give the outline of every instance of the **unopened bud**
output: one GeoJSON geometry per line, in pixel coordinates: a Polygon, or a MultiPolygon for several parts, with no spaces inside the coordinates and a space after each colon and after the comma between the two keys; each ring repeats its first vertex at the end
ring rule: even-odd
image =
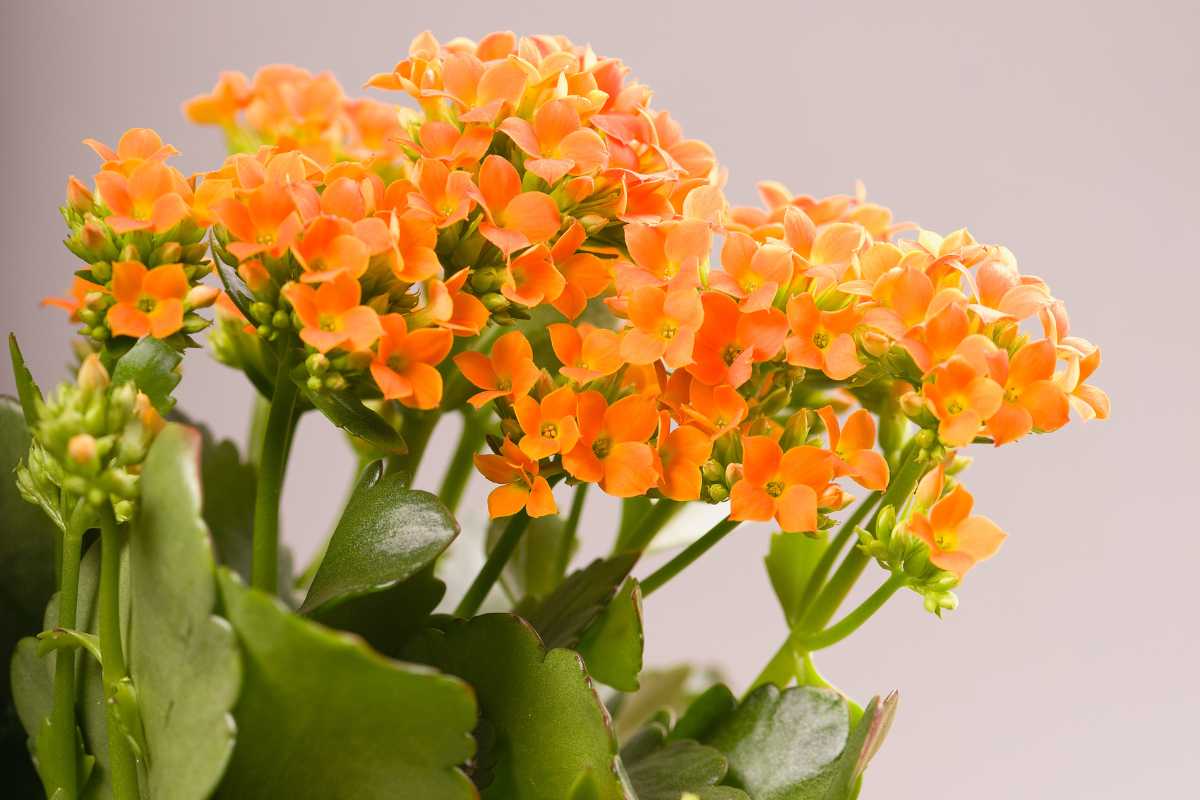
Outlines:
{"type": "Polygon", "coordinates": [[[125,522],[132,519],[134,511],[134,503],[130,500],[120,500],[113,503],[114,515],[119,522],[125,522]]]}
{"type": "Polygon", "coordinates": [[[94,279],[101,283],[105,283],[112,278],[112,268],[110,262],[106,261],[98,261],[92,264],[90,268],[94,279]]]}
{"type": "Polygon", "coordinates": [[[717,483],[723,481],[725,473],[724,467],[720,463],[715,460],[710,459],[701,466],[701,472],[705,481],[712,483],[717,483]]]}
{"type": "Polygon", "coordinates": [[[95,438],[89,434],[83,433],[72,436],[67,445],[67,453],[69,458],[78,465],[83,466],[93,463],[97,458],[97,443],[95,438]]]}
{"type": "Polygon", "coordinates": [[[215,303],[220,294],[220,290],[216,287],[205,285],[198,285],[190,289],[185,298],[185,307],[192,309],[206,308],[215,303]]]}
{"type": "Polygon", "coordinates": [[[98,355],[94,353],[87,356],[83,361],[77,374],[77,383],[81,389],[86,391],[101,390],[107,387],[110,382],[110,377],[108,372],[102,364],[98,355]]]}
{"type": "Polygon", "coordinates": [[[509,308],[509,301],[502,295],[498,293],[489,293],[482,296],[481,300],[483,304],[489,311],[495,313],[509,308]]]}
{"type": "Polygon", "coordinates": [[[347,354],[346,361],[346,368],[350,371],[358,371],[365,370],[370,364],[372,360],[372,353],[369,351],[354,351],[347,354]]]}
{"type": "Polygon", "coordinates": [[[103,253],[108,250],[116,250],[110,241],[106,232],[100,222],[96,220],[89,220],[84,224],[79,233],[80,241],[90,252],[103,253]]]}
{"type": "Polygon", "coordinates": [[[890,348],[890,340],[884,335],[875,331],[866,331],[861,338],[861,343],[864,351],[875,358],[880,358],[884,356],[890,348]]]}
{"type": "Polygon", "coordinates": [[[270,323],[274,328],[286,330],[291,326],[292,320],[291,315],[281,309],[276,311],[271,318],[270,323]]]}
{"type": "Polygon", "coordinates": [[[922,430],[917,433],[913,439],[915,446],[926,449],[933,445],[936,440],[935,432],[929,430],[922,430]]]}
{"type": "Polygon", "coordinates": [[[925,400],[918,393],[910,391],[902,395],[899,399],[899,405],[902,412],[911,419],[916,420],[920,420],[927,411],[925,400]]]}
{"type": "Polygon", "coordinates": [[[729,492],[722,484],[714,484],[709,486],[707,492],[709,500],[714,503],[721,503],[729,497],[729,492]]]}
{"type": "Polygon", "coordinates": [[[726,468],[726,485],[733,486],[743,478],[744,471],[741,463],[730,463],[726,468]]]}
{"type": "Polygon", "coordinates": [[[342,375],[334,373],[326,376],[324,380],[324,388],[330,391],[342,391],[346,389],[348,384],[345,378],[342,375]]]}
{"type": "Polygon", "coordinates": [[[91,191],[73,175],[68,178],[66,193],[66,198],[68,206],[79,211],[91,211],[94,205],[94,197],[91,191]]]}
{"type": "Polygon", "coordinates": [[[878,512],[874,529],[874,535],[886,543],[891,537],[896,521],[896,514],[894,506],[888,504],[878,512]]]}
{"type": "Polygon", "coordinates": [[[787,403],[791,393],[787,387],[779,387],[767,395],[760,404],[760,408],[763,414],[773,415],[783,409],[787,403]]]}
{"type": "Polygon", "coordinates": [[[305,361],[307,371],[314,376],[322,376],[327,372],[330,366],[329,360],[323,353],[312,353],[305,361]]]}
{"type": "Polygon", "coordinates": [[[193,334],[205,329],[210,324],[208,320],[196,314],[190,312],[185,315],[183,327],[183,331],[188,334],[193,334]]]}
{"type": "Polygon", "coordinates": [[[175,264],[181,262],[183,251],[182,246],[176,241],[169,241],[158,247],[150,256],[150,262],[155,265],[175,264]]]}
{"type": "Polygon", "coordinates": [[[142,260],[140,252],[134,244],[130,243],[125,245],[120,252],[120,257],[116,260],[125,261],[136,261],[140,262],[142,260]]]}
{"type": "Polygon", "coordinates": [[[257,321],[264,325],[268,325],[272,322],[275,311],[273,307],[266,303],[262,302],[256,302],[251,304],[250,309],[251,316],[257,321]]]}
{"type": "Polygon", "coordinates": [[[501,421],[500,428],[502,434],[515,441],[521,437],[523,433],[521,426],[517,420],[509,418],[501,421]]]}

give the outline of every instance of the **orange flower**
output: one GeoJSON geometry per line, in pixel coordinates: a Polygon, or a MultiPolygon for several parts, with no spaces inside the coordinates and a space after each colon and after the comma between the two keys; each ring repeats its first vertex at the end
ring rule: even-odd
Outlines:
{"type": "Polygon", "coordinates": [[[682,425],[670,431],[670,414],[664,410],[660,415],[657,453],[660,460],[661,477],[657,486],[664,497],[679,501],[687,501],[699,498],[702,485],[701,466],[709,459],[712,449],[712,440],[705,432],[691,425],[682,425]]]}
{"type": "Polygon", "coordinates": [[[128,176],[119,171],[104,169],[95,176],[97,191],[112,213],[105,221],[114,232],[123,233],[138,230],[149,230],[160,234],[173,227],[188,216],[192,192],[177,172],[158,160],[144,160],[132,169],[128,176]]]}
{"type": "Polygon", "coordinates": [[[486,308],[476,296],[463,291],[465,283],[469,276],[470,268],[464,268],[444,282],[434,279],[427,283],[428,302],[424,310],[432,323],[450,330],[457,336],[473,336],[478,334],[486,324],[490,316],[486,308]]]}
{"type": "Polygon", "coordinates": [[[386,400],[398,400],[407,407],[421,409],[435,409],[441,401],[443,381],[436,367],[448,354],[453,344],[453,336],[448,330],[427,328],[409,331],[404,316],[392,312],[379,318],[383,334],[379,340],[378,349],[370,368],[371,374],[386,400]]]}
{"type": "Polygon", "coordinates": [[[988,517],[970,515],[973,505],[973,498],[967,490],[960,485],[934,504],[927,518],[922,512],[914,512],[908,523],[909,530],[930,547],[930,561],[939,568],[952,572],[961,579],[975,564],[994,555],[1006,537],[1005,533],[988,517]]]}
{"type": "Polygon", "coordinates": [[[489,480],[500,485],[489,494],[488,501],[489,515],[493,518],[510,516],[524,510],[531,517],[536,518],[557,513],[557,507],[547,481],[538,474],[539,466],[537,461],[530,458],[507,437],[503,443],[500,454],[475,454],[474,461],[476,468],[489,480]]]}
{"type": "Polygon", "coordinates": [[[579,429],[575,418],[577,406],[576,393],[569,387],[564,386],[546,395],[540,402],[527,395],[517,398],[513,405],[516,417],[524,434],[519,443],[520,449],[531,458],[537,460],[553,455],[568,452],[574,448],[579,438],[579,429]]]}
{"type": "Polygon", "coordinates": [[[821,370],[832,380],[844,380],[864,368],[857,355],[857,348],[852,333],[862,317],[853,305],[835,312],[819,311],[811,294],[805,293],[792,298],[787,306],[787,318],[793,336],[786,341],[788,364],[821,370]]]}
{"type": "Polygon", "coordinates": [[[128,130],[121,136],[115,151],[99,141],[89,138],[82,142],[92,149],[104,162],[102,169],[117,171],[128,176],[132,170],[142,163],[149,161],[163,161],[169,157],[178,154],[178,149],[164,143],[156,131],[146,128],[133,128],[128,130]]]}
{"type": "Polygon", "coordinates": [[[549,249],[543,244],[528,249],[511,261],[500,289],[502,295],[510,301],[531,308],[539,305],[543,302],[557,299],[565,287],[565,280],[555,267],[549,249]]]}
{"type": "Polygon", "coordinates": [[[580,439],[574,448],[563,456],[563,467],[578,480],[598,483],[606,493],[619,497],[639,496],[658,484],[659,477],[655,452],[646,442],[655,431],[657,420],[654,401],[643,395],[630,395],[610,405],[598,391],[587,391],[579,394],[577,415],[580,431],[580,439]]]}
{"type": "Polygon", "coordinates": [[[711,234],[708,224],[698,220],[679,220],[654,226],[632,223],[626,226],[624,230],[627,248],[634,264],[619,264],[616,278],[618,291],[624,293],[645,285],[658,286],[668,284],[675,288],[695,287],[699,285],[701,266],[707,263],[711,247],[711,234]]]}
{"type": "Polygon", "coordinates": [[[461,131],[452,123],[441,120],[427,120],[421,124],[415,140],[404,134],[399,135],[399,140],[426,158],[436,159],[445,163],[452,169],[473,167],[486,153],[493,139],[493,129],[486,125],[468,125],[461,131]]]}
{"type": "Polygon", "coordinates": [[[1053,431],[1068,423],[1070,406],[1067,394],[1053,379],[1057,361],[1053,343],[1049,339],[1027,344],[1018,350],[1007,365],[1007,375],[999,377],[1003,382],[1003,405],[987,420],[987,428],[997,446],[1016,440],[1033,430],[1053,431]]]}
{"type": "Polygon", "coordinates": [[[366,218],[354,223],[354,235],[363,241],[372,257],[383,255],[396,279],[407,283],[414,283],[441,275],[442,269],[436,253],[437,227],[415,210],[402,214],[392,210],[378,216],[366,218]]]}
{"type": "Polygon", "coordinates": [[[775,358],[782,347],[787,335],[787,319],[781,311],[771,308],[744,314],[732,298],[717,292],[706,292],[703,296],[704,321],[697,334],[694,350],[694,361],[686,369],[698,380],[709,385],[728,384],[736,389],[750,378],[752,365],[775,358]]]}
{"type": "Polygon", "coordinates": [[[629,320],[634,326],[625,331],[621,344],[621,356],[634,365],[651,364],[661,358],[670,368],[679,368],[691,363],[696,332],[704,320],[704,310],[700,299],[694,290],[687,288],[667,290],[654,286],[642,286],[634,291],[628,305],[629,320]]]}
{"type": "Polygon", "coordinates": [[[723,271],[715,272],[709,277],[711,286],[741,300],[740,306],[746,313],[770,308],[780,288],[789,286],[792,275],[792,258],[789,249],[775,244],[760,245],[749,236],[739,232],[731,232],[726,236],[721,255],[721,266],[723,271]]]}
{"type": "Polygon", "coordinates": [[[817,411],[827,429],[831,450],[837,458],[835,469],[837,475],[848,475],[866,489],[881,491],[886,488],[889,481],[889,469],[886,459],[879,453],[873,450],[876,434],[874,418],[864,409],[858,409],[848,417],[844,429],[839,424],[838,419],[831,406],[825,406],[817,411]]]}
{"type": "Polygon", "coordinates": [[[473,207],[475,188],[470,175],[463,170],[451,170],[441,161],[433,159],[422,159],[417,169],[417,183],[419,190],[408,195],[408,204],[433,220],[439,228],[444,228],[465,218],[473,207]]]}
{"type": "Polygon", "coordinates": [[[532,123],[518,117],[508,117],[499,126],[529,157],[525,162],[525,168],[552,186],[566,174],[579,175],[596,172],[604,167],[607,161],[607,149],[603,140],[594,130],[584,127],[574,104],[569,99],[557,99],[543,104],[534,114],[532,123]]]}
{"type": "Polygon", "coordinates": [[[243,73],[235,71],[220,72],[218,80],[210,94],[196,96],[184,103],[183,110],[187,120],[197,124],[220,125],[227,128],[234,127],[236,115],[250,99],[249,82],[243,73]]]}
{"type": "Polygon", "coordinates": [[[345,274],[356,280],[366,271],[370,255],[367,245],[354,234],[354,225],[342,217],[325,215],[317,218],[309,224],[300,240],[292,245],[292,251],[303,270],[301,280],[307,283],[319,283],[327,281],[340,274],[345,274]]]}
{"type": "Polygon", "coordinates": [[[827,451],[811,446],[794,447],[784,453],[777,442],[769,436],[749,436],[743,438],[743,477],[732,486],[730,519],[764,521],[774,518],[784,532],[809,532],[817,530],[819,498],[835,475],[831,456],[827,451]]]}
{"type": "Polygon", "coordinates": [[[933,371],[922,387],[923,392],[932,405],[939,422],[938,437],[949,447],[959,447],[970,443],[978,433],[982,424],[1000,409],[1003,403],[1004,389],[987,375],[980,373],[964,356],[956,355],[933,371]]]}
{"type": "Polygon", "coordinates": [[[134,261],[121,261],[113,264],[112,295],[116,302],[107,313],[108,326],[114,335],[140,337],[150,335],[160,339],[167,337],[183,328],[184,301],[189,289],[188,280],[181,264],[162,265],[149,270],[141,263],[134,261]]]}
{"type": "Polygon", "coordinates": [[[70,292],[71,297],[47,297],[42,300],[42,306],[52,306],[61,308],[68,312],[71,322],[78,321],[78,312],[86,305],[88,295],[95,293],[105,293],[105,287],[82,278],[75,275],[70,292]]]}
{"type": "Polygon", "coordinates": [[[233,239],[226,248],[240,261],[264,253],[273,258],[280,258],[295,241],[304,226],[292,194],[286,186],[268,181],[248,193],[242,201],[231,198],[218,201],[212,205],[212,212],[216,218],[229,232],[233,239]]]}
{"type": "Polygon", "coordinates": [[[513,165],[500,156],[492,155],[484,160],[479,173],[478,199],[486,210],[490,221],[480,223],[479,232],[497,247],[507,259],[514,251],[533,244],[546,242],[556,234],[561,224],[559,211],[553,199],[545,193],[535,191],[521,192],[521,178],[513,165]]]}
{"type": "Polygon", "coordinates": [[[565,283],[562,291],[551,304],[570,321],[576,318],[586,309],[587,301],[603,293],[612,281],[611,259],[602,259],[591,253],[577,251],[587,235],[583,225],[575,220],[570,227],[562,234],[551,249],[551,255],[556,267],[563,276],[565,283]]]}
{"type": "Polygon", "coordinates": [[[1104,391],[1095,386],[1085,383],[1086,379],[1100,366],[1100,349],[1094,346],[1073,366],[1068,375],[1067,382],[1070,393],[1069,401],[1084,420],[1097,419],[1107,419],[1110,412],[1110,400],[1104,391]]]}
{"type": "Polygon", "coordinates": [[[707,432],[714,439],[737,428],[748,414],[748,403],[731,385],[710,386],[698,380],[690,381],[688,401],[682,408],[682,412],[689,421],[707,432]]]}
{"type": "Polygon", "coordinates": [[[322,353],[338,348],[354,351],[367,351],[383,332],[377,312],[368,306],[360,305],[361,289],[359,282],[341,271],[331,280],[314,289],[311,285],[291,282],[283,287],[282,293],[292,305],[304,326],[300,332],[300,339],[322,353]]]}
{"type": "Polygon", "coordinates": [[[584,324],[577,328],[564,322],[548,326],[552,347],[555,355],[563,365],[559,372],[579,384],[585,384],[593,380],[615,373],[624,363],[620,354],[620,337],[613,331],[584,324]]]}
{"type": "Polygon", "coordinates": [[[534,364],[532,349],[528,341],[520,331],[510,331],[497,339],[489,357],[474,351],[463,352],[454,357],[454,361],[466,378],[473,384],[483,390],[468,399],[478,409],[495,398],[505,397],[513,401],[522,396],[527,395],[537,381],[541,370],[534,364]]]}

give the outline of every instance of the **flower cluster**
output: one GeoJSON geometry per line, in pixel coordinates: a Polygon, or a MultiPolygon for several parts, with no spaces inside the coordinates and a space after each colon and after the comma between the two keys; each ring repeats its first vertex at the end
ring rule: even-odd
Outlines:
{"type": "Polygon", "coordinates": [[[795,196],[778,182],[761,183],[762,207],[729,208],[712,148],[685,135],[620,62],[558,37],[499,34],[440,43],[426,32],[413,41],[408,57],[367,85],[408,94],[416,109],[346,98],[334,79],[291,67],[266,67],[252,79],[225,73],[212,94],[187,103],[189,117],[225,127],[235,151],[220,168],[187,181],[163,162],[174,152],[149,131],[130,131],[115,152],[94,144],[107,162],[97,179],[98,199],[72,180],[67,211],[71,248],[92,265],[65,304],[93,336],[168,336],[202,326],[191,310],[213,300],[212,290],[194,285],[209,269],[200,238],[207,228],[228,295],[220,297],[214,350],[222,360],[258,374],[270,352],[318,399],[330,393],[425,411],[468,402],[494,408],[500,423],[476,466],[499,487],[489,497],[492,516],[555,514],[554,482],[594,483],[612,496],[729,502],[731,520],[774,520],[784,532],[819,532],[851,501],[845,478],[874,493],[904,489],[885,513],[900,517],[862,533],[865,547],[891,568],[958,576],[998,547],[1000,531],[970,514],[970,495],[960,486],[925,483],[923,502],[908,502],[918,479],[955,450],[980,441],[1000,445],[1066,425],[1073,406],[1084,419],[1108,416],[1108,398],[1086,381],[1099,365],[1099,348],[1072,334],[1065,308],[1042,279],[1021,273],[1009,249],[976,241],[965,229],[944,236],[904,223],[863,195],[795,196]],[[896,488],[894,474],[911,456],[923,466],[896,488]]]}
{"type": "Polygon", "coordinates": [[[31,427],[33,440],[27,461],[18,467],[16,484],[24,499],[40,506],[64,531],[76,500],[94,509],[109,503],[118,521],[132,518],[137,497],[141,463],[156,433],[166,424],[145,395],[131,381],[114,385],[96,353],[85,357],[74,384],[63,383],[46,401],[36,397],[36,421],[31,427]]]}
{"type": "Polygon", "coordinates": [[[189,343],[187,336],[198,332],[209,324],[196,311],[214,303],[219,291],[200,282],[211,270],[204,238],[206,223],[196,209],[203,206],[206,192],[193,192],[193,183],[165,162],[178,152],[149,129],[131,129],[122,136],[115,150],[93,139],[85,142],[105,161],[95,177],[95,193],[73,176],[67,184],[67,202],[62,211],[71,233],[65,245],[89,266],[77,273],[68,297],[45,299],[44,304],[62,307],[94,342],[106,344],[115,337],[124,337],[125,342],[147,336],[171,341],[180,348],[189,343]]]}

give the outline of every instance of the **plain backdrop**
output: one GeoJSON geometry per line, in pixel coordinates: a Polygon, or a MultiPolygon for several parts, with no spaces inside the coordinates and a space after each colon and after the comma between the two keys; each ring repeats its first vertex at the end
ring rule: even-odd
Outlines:
{"type": "MultiPolygon", "coordinates": [[[[88,135],[113,144],[127,126],[152,126],[181,149],[184,172],[210,168],[223,156],[219,134],[187,125],[178,104],[211,86],[218,72],[283,61],[335,72],[351,94],[371,73],[390,69],[425,27],[444,39],[499,29],[563,34],[625,60],[692,136],[709,141],[730,173],[729,194],[734,203],[753,202],[755,181],[775,177],[801,193],[851,192],[856,178],[899,216],[945,232],[964,225],[984,241],[1005,243],[1069,305],[1075,331],[1103,345],[1104,365],[1096,379],[1112,396],[1115,417],[977,455],[967,479],[981,507],[1012,534],[1001,555],[972,574],[960,592],[961,608],[941,621],[923,612],[918,597],[902,594],[854,638],[820,655],[820,667],[859,700],[896,687],[903,694],[899,719],[868,780],[863,798],[1181,798],[1193,784],[1200,675],[1196,588],[1200,549],[1196,520],[1198,269],[1194,230],[1198,213],[1197,6],[1190,2],[751,2],[328,2],[6,2],[0,13],[0,107],[4,114],[0,200],[0,321],[17,333],[43,386],[64,375],[70,331],[58,311],[38,309],[38,298],[63,291],[74,268],[57,212],[67,174],[92,175],[98,162],[79,141],[88,135]]],[[[648,662],[659,666],[691,658],[719,666],[740,691],[785,635],[762,565],[769,529],[740,530],[646,604],[648,662]]],[[[303,562],[331,526],[350,476],[353,458],[331,425],[312,415],[302,424],[285,493],[286,539],[303,562]]],[[[195,353],[187,361],[180,405],[224,435],[243,440],[252,391],[242,377],[195,353]]],[[[587,505],[585,555],[604,549],[616,506],[600,497],[587,505]]],[[[420,482],[429,486],[454,443],[442,430],[420,482]]],[[[467,527],[479,520],[484,487],[476,482],[467,505],[467,527]]],[[[8,368],[0,370],[0,392],[14,387],[8,368]]],[[[861,590],[882,580],[872,567],[861,590]]]]}

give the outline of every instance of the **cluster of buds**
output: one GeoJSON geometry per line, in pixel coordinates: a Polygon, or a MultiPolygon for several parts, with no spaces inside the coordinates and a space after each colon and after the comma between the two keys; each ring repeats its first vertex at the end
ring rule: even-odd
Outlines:
{"type": "Polygon", "coordinates": [[[48,399],[35,401],[37,418],[32,427],[33,440],[28,460],[18,468],[17,483],[23,498],[46,509],[51,518],[63,522],[62,511],[79,499],[97,509],[109,502],[118,521],[130,519],[135,511],[140,468],[153,439],[165,423],[148,399],[132,382],[113,385],[98,356],[93,354],[84,359],[74,384],[62,383],[48,399]]]}
{"type": "Polygon", "coordinates": [[[200,282],[211,270],[204,238],[207,224],[196,210],[205,200],[178,171],[164,162],[178,151],[163,143],[155,132],[133,128],[122,136],[115,150],[93,140],[86,141],[105,162],[95,177],[95,193],[74,177],[68,181],[67,203],[61,211],[71,233],[64,244],[88,266],[77,272],[69,297],[45,299],[44,304],[62,307],[81,328],[82,334],[103,345],[116,337],[153,337],[171,341],[180,349],[190,343],[189,336],[203,330],[209,323],[196,312],[216,301],[219,291],[200,282]]]}

